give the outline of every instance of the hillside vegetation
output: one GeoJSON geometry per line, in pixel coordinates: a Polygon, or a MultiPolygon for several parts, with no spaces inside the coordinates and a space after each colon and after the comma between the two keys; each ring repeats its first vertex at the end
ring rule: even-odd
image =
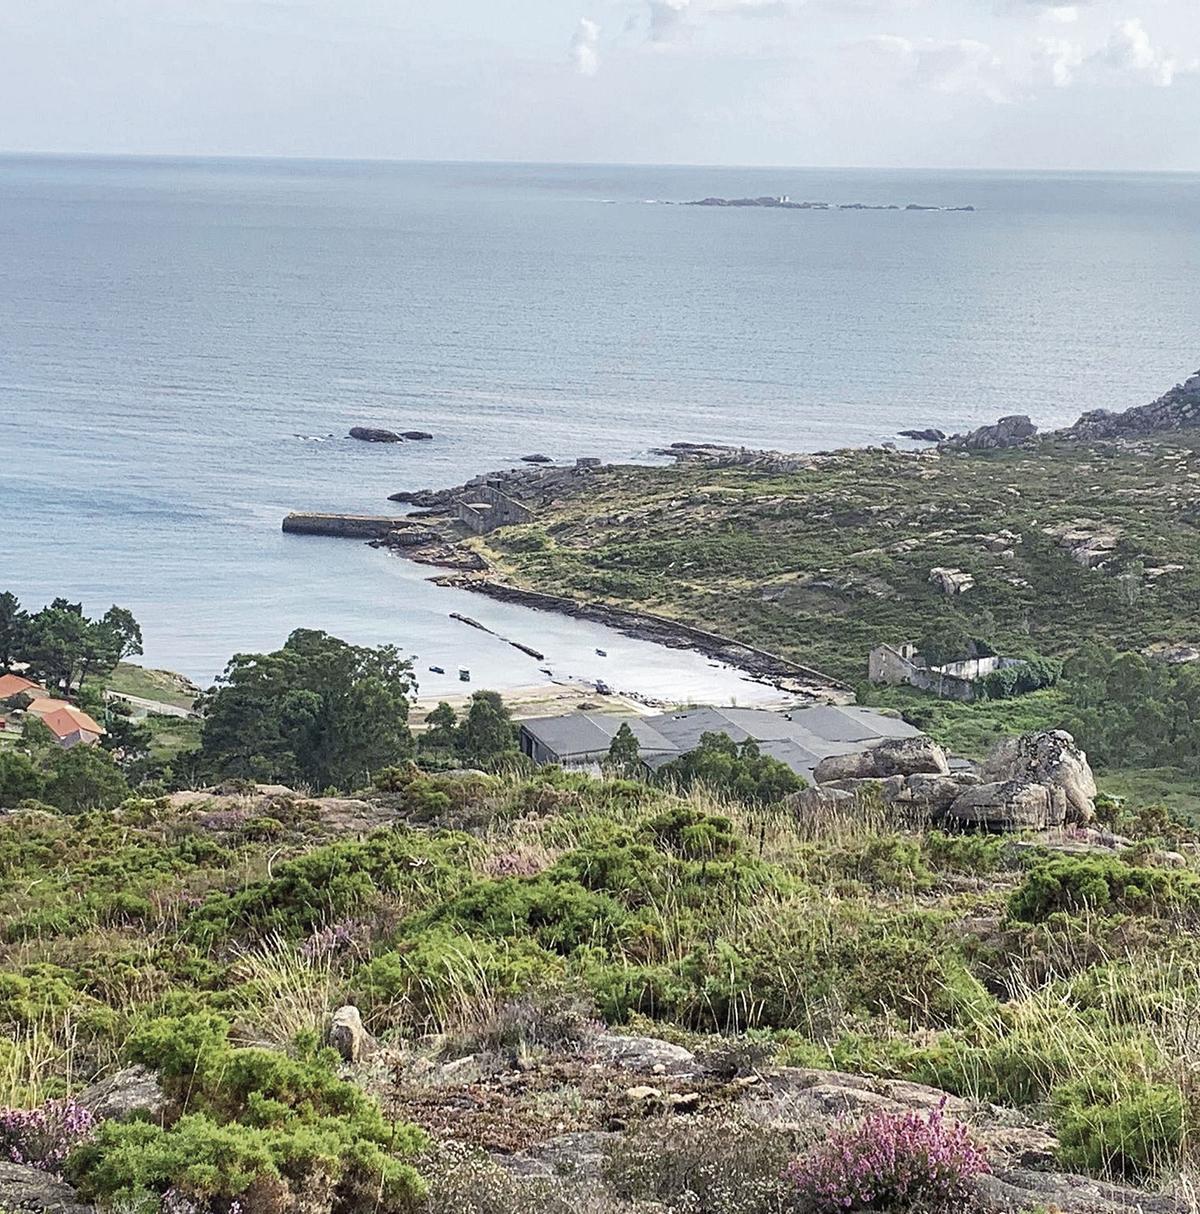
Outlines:
{"type": "MultiPolygon", "coordinates": [[[[1200,878],[1187,834],[1159,814],[1114,823],[1144,841],[1073,854],[1056,846],[911,829],[865,801],[843,817],[803,822],[787,811],[715,802],[698,788],[685,799],[642,784],[544,771],[533,776],[423,775],[411,768],[385,773],[359,798],[314,800],[271,792],[181,793],[69,818],[29,809],[0,819],[0,1103],[37,1110],[135,1062],[157,1076],[163,1102],[153,1115],[85,1125],[59,1168],[87,1199],[116,1210],[276,1211],[304,1210],[559,1210],[573,1207],[509,1192],[507,1174],[470,1152],[522,1153],[559,1134],[601,1132],[620,1181],[610,1209],[632,1209],[669,1181],[645,1170],[698,1149],[728,1184],[754,1181],[725,1203],[669,1209],[792,1210],[796,1188],[780,1179],[800,1140],[760,1120],[748,1139],[745,1103],[779,1064],[916,1080],[949,1093],[959,1117],[993,1126],[999,1105],[1021,1126],[1050,1125],[1038,1140],[1053,1166],[1146,1184],[1167,1183],[1183,1166],[1195,1115],[1188,1011],[1200,996],[1200,878]],[[699,1055],[685,1087],[661,1074],[642,1097],[596,1058],[612,1030],[675,1040],[699,1055]],[[368,1065],[347,1069],[321,1045],[333,1008],[354,1002],[379,1044],[368,1065]]],[[[13,1117],[2,1114],[0,1135],[14,1141],[13,1117]]]]}
{"type": "Polygon", "coordinates": [[[800,460],[795,472],[684,461],[671,468],[610,467],[595,471],[586,488],[545,507],[536,524],[502,529],[486,538],[486,553],[500,574],[519,586],[636,606],[759,645],[853,683],[864,678],[869,648],[881,642],[896,644],[941,631],[983,638],[1003,653],[1066,656],[1086,639],[1106,641],[1121,651],[1200,639],[1200,434],[1183,431],[1133,444],[1044,441],[1034,447],[963,454],[854,449],[800,460]],[[971,590],[950,596],[929,579],[936,568],[962,570],[975,580],[971,590]]]}

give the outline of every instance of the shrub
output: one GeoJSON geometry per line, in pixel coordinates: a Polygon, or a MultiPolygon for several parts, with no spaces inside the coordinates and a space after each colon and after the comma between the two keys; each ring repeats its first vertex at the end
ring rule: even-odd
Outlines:
{"type": "Polygon", "coordinates": [[[972,1178],[990,1170],[984,1155],[972,1142],[964,1125],[945,1121],[940,1106],[923,1118],[912,1110],[899,1114],[882,1111],[871,1114],[857,1124],[840,1126],[824,1142],[789,1166],[787,1173],[806,1203],[821,1214],[842,1214],[849,1210],[925,1211],[929,1214],[944,1214],[967,1209],[973,1197],[972,1178]]]}
{"type": "Polygon", "coordinates": [[[34,1109],[7,1109],[0,1111],[0,1153],[14,1163],[28,1165],[58,1176],[69,1154],[92,1136],[95,1126],[94,1117],[89,1110],[69,1099],[51,1099],[34,1109]]]}
{"type": "Polygon", "coordinates": [[[1053,1123],[1060,1140],[1060,1159],[1066,1168],[1142,1182],[1177,1169],[1184,1135],[1184,1107],[1179,1088],[1131,1079],[1103,1082],[1080,1080],[1057,1089],[1052,1100],[1053,1123]]]}
{"type": "Polygon", "coordinates": [[[1200,878],[1193,873],[1134,866],[1114,858],[1063,858],[1041,862],[1031,869],[1009,900],[1009,913],[1014,920],[1036,924],[1059,912],[1074,913],[1089,910],[1105,914],[1195,911],[1200,910],[1200,878]]]}
{"type": "Polygon", "coordinates": [[[648,1125],[623,1138],[609,1150],[603,1175],[618,1197],[657,1203],[654,1208],[687,1211],[691,1214],[776,1214],[789,1208],[792,1189],[784,1170],[799,1146],[812,1141],[813,1132],[804,1130],[788,1131],[728,1120],[705,1122],[673,1119],[648,1125]]]}

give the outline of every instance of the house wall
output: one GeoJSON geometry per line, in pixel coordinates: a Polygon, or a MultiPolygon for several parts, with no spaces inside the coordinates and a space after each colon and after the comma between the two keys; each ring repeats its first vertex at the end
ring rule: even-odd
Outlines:
{"type": "Polygon", "coordinates": [[[483,533],[504,525],[517,525],[533,521],[535,515],[532,510],[492,486],[481,486],[471,489],[471,501],[459,500],[455,502],[456,517],[476,533],[483,533]]]}
{"type": "MultiPolygon", "coordinates": [[[[958,674],[959,668],[968,669],[989,662],[999,664],[1001,658],[976,659],[940,668],[931,668],[915,664],[891,646],[881,645],[870,651],[868,666],[869,679],[873,683],[893,685],[908,685],[931,692],[941,697],[965,702],[974,699],[973,675],[958,674]]],[[[911,653],[911,645],[903,648],[911,653]]]]}

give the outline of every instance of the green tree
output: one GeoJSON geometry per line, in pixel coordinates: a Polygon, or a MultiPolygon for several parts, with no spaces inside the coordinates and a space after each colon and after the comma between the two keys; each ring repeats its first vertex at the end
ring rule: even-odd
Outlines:
{"type": "Polygon", "coordinates": [[[51,756],[49,763],[49,775],[44,794],[48,803],[68,813],[75,813],[112,808],[129,796],[129,786],[124,776],[109,754],[97,746],[78,745],[51,756]]]}
{"type": "Polygon", "coordinates": [[[141,631],[131,612],[115,605],[96,621],[85,616],[82,606],[57,597],[50,605],[30,616],[22,629],[23,654],[33,670],[50,689],[60,689],[69,695],[92,676],[107,676],[122,658],[142,653],[141,631]]]}
{"type": "Polygon", "coordinates": [[[22,655],[25,643],[25,634],[29,618],[27,613],[23,610],[17,597],[11,592],[4,592],[0,597],[0,673],[7,672],[22,655]]]}
{"type": "Polygon", "coordinates": [[[30,757],[21,752],[0,749],[0,807],[13,807],[23,800],[38,798],[42,795],[47,778],[30,757]]]}
{"type": "Polygon", "coordinates": [[[630,779],[638,777],[644,771],[640,756],[640,746],[628,722],[623,722],[612,739],[604,766],[606,770],[615,775],[630,779]]]}
{"type": "Polygon", "coordinates": [[[211,774],[346,789],[366,785],[372,772],[401,761],[412,754],[412,738],[407,724],[409,699],[414,686],[411,665],[394,646],[368,647],[351,645],[322,631],[302,629],[291,633],[282,649],[266,654],[237,654],[198,705],[204,717],[200,756],[211,774]]]}
{"type": "Polygon", "coordinates": [[[696,749],[662,767],[657,775],[661,783],[684,790],[700,785],[751,805],[766,805],[776,803],[784,797],[805,787],[805,781],[781,761],[762,754],[756,742],[749,738],[739,747],[727,734],[710,732],[703,734],[696,749]]]}
{"type": "Polygon", "coordinates": [[[422,750],[441,751],[454,751],[458,736],[457,732],[458,720],[455,710],[449,703],[442,701],[426,717],[426,730],[421,736],[420,743],[422,750]]]}
{"type": "Polygon", "coordinates": [[[517,750],[517,734],[509,711],[496,691],[480,690],[472,695],[468,711],[458,728],[457,749],[463,759],[473,764],[488,764],[513,753],[517,750]]]}

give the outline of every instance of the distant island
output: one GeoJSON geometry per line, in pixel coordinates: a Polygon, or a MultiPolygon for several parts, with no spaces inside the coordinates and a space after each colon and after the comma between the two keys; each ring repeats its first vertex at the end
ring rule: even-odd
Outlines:
{"type": "Polygon", "coordinates": [[[910,203],[902,206],[898,204],[832,203],[824,201],[792,201],[787,195],[738,198],[707,197],[703,199],[684,202],[678,205],[705,207],[732,207],[767,208],[791,210],[852,211],[925,211],[974,212],[976,208],[972,205],[948,207],[910,203]]]}

